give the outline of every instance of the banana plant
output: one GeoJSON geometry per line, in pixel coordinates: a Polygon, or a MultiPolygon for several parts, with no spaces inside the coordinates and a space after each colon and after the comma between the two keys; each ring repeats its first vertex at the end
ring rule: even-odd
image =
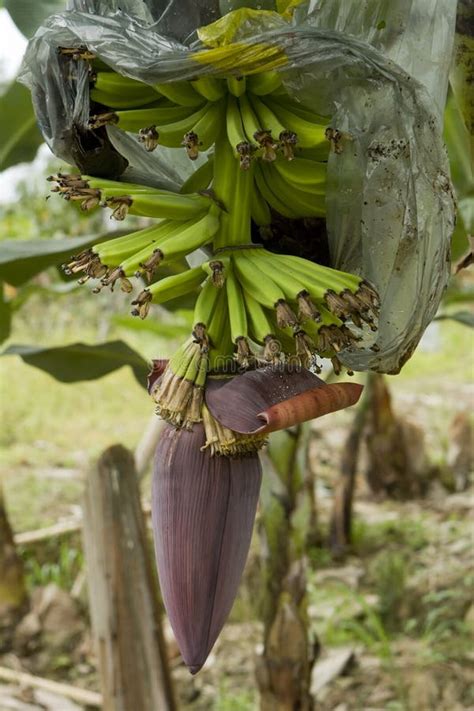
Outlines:
{"type": "MultiPolygon", "coordinates": [[[[152,507],[156,554],[164,601],[185,661],[193,674],[200,670],[232,606],[248,549],[262,475],[258,455],[269,434],[356,403],[362,388],[354,383],[326,383],[316,376],[325,358],[339,374],[348,355],[377,361],[381,297],[363,272],[363,259],[356,275],[295,254],[275,253],[264,245],[279,225],[299,236],[306,220],[325,220],[329,194],[328,167],[357,154],[354,145],[359,137],[329,124],[329,119],[316,113],[310,96],[297,98],[284,81],[285,64],[310,61],[310,54],[296,60],[294,34],[301,2],[278,2],[274,9],[233,8],[216,21],[199,29],[199,47],[186,50],[117,11],[105,19],[115,27],[122,48],[124,31],[128,35],[127,51],[119,58],[100,33],[95,39],[87,29],[101,27],[103,17],[85,12],[62,16],[60,34],[51,20],[29,44],[24,74],[36,97],[36,106],[50,146],[79,169],[50,176],[53,192],[86,212],[108,209],[113,219],[126,222],[129,213],[156,220],[150,227],[88,246],[66,260],[65,273],[78,276],[97,293],[118,288],[131,296],[132,316],[145,320],[153,311],[153,304],[196,292],[193,325],[187,339],[169,361],[156,360],[149,376],[149,391],[166,426],[156,452],[152,507]],[[145,165],[156,165],[153,154],[172,156],[167,163],[188,161],[188,177],[177,190],[164,186],[159,173],[143,171],[145,165]],[[164,55],[154,66],[133,68],[132,43],[138,36],[146,44],[151,36],[164,55]],[[188,267],[162,279],[163,268],[187,256],[188,267]],[[242,41],[248,28],[268,32],[269,41],[242,41]],[[180,77],[180,51],[190,63],[180,77]],[[37,56],[46,58],[41,72],[33,68],[37,56]],[[280,45],[271,32],[281,32],[280,45]]],[[[430,182],[436,204],[443,203],[445,225],[453,217],[447,177],[443,194],[430,182]]],[[[399,364],[410,355],[420,334],[416,334],[403,353],[400,346],[399,364]]],[[[396,156],[406,160],[407,145],[394,146],[396,156]]],[[[419,308],[426,323],[433,301],[419,308]]],[[[435,292],[446,276],[445,262],[435,292]]]]}

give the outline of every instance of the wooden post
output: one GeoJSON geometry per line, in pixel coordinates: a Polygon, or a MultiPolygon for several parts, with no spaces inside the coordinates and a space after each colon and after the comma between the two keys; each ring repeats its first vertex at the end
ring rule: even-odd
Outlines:
{"type": "Polygon", "coordinates": [[[25,612],[28,605],[28,599],[24,575],[23,563],[16,550],[13,534],[8,518],[4,500],[2,483],[0,480],[0,649],[9,647],[15,626],[25,612]]]}
{"type": "Polygon", "coordinates": [[[166,648],[161,631],[159,601],[156,578],[152,568],[133,455],[119,444],[105,451],[101,456],[96,469],[91,472],[86,486],[83,533],[86,558],[92,622],[99,657],[104,711],[137,711],[146,710],[174,711],[176,707],[167,662],[166,648]]]}

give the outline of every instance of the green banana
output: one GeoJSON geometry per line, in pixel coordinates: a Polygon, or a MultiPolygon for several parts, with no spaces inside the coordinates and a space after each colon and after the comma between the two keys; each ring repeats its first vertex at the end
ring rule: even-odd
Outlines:
{"type": "Polygon", "coordinates": [[[226,287],[228,306],[228,315],[232,341],[236,343],[243,338],[247,338],[248,332],[247,314],[240,284],[232,268],[230,268],[226,283],[226,287]]]}
{"type": "Polygon", "coordinates": [[[279,261],[271,258],[271,253],[263,249],[256,249],[247,251],[246,258],[250,260],[254,263],[256,270],[261,272],[274,281],[283,292],[287,300],[296,301],[297,295],[306,289],[305,285],[302,281],[295,278],[296,273],[287,271],[281,266],[279,261]]]}
{"type": "Polygon", "coordinates": [[[228,210],[227,233],[226,245],[242,245],[251,243],[251,199],[253,184],[253,163],[248,170],[241,170],[235,161],[233,163],[233,189],[230,202],[226,206],[228,210]]]}
{"type": "Polygon", "coordinates": [[[247,79],[247,87],[248,91],[260,96],[271,94],[281,86],[281,77],[279,73],[275,71],[268,71],[250,75],[247,79]]]}
{"type": "MultiPolygon", "coordinates": [[[[157,142],[167,147],[181,147],[185,134],[193,130],[194,127],[206,113],[208,106],[207,104],[192,112],[187,114],[181,119],[170,120],[172,122],[165,123],[153,121],[141,125],[142,130],[146,126],[155,126],[158,134],[157,142]]],[[[133,112],[117,112],[119,119],[119,126],[125,130],[133,132],[137,132],[137,120],[133,119],[130,123],[125,115],[133,112]]]]}
{"type": "Polygon", "coordinates": [[[227,273],[230,263],[230,257],[225,257],[221,259],[213,259],[207,262],[202,263],[201,267],[206,274],[211,277],[213,284],[219,288],[223,287],[227,277],[227,273]]]}
{"type": "Polygon", "coordinates": [[[177,81],[175,82],[155,84],[153,87],[157,92],[174,103],[182,106],[193,107],[199,106],[203,101],[203,96],[194,89],[190,82],[186,81],[177,81]]]}
{"type": "Polygon", "coordinates": [[[223,80],[208,76],[204,76],[190,82],[193,88],[206,99],[211,102],[216,101],[224,97],[227,92],[227,88],[226,84],[223,80]]]}
{"type": "Polygon", "coordinates": [[[292,99],[287,94],[285,97],[275,96],[265,98],[266,103],[272,110],[277,111],[281,108],[292,113],[310,123],[318,125],[321,129],[325,130],[329,123],[329,118],[313,112],[310,108],[292,99]]]}
{"type": "Polygon", "coordinates": [[[183,194],[199,192],[208,189],[210,184],[211,184],[214,172],[214,156],[210,155],[205,163],[204,163],[191,174],[183,184],[180,191],[183,194]]]}
{"type": "Polygon", "coordinates": [[[250,335],[253,341],[262,345],[267,337],[273,334],[273,330],[272,325],[262,305],[247,291],[243,290],[245,305],[247,313],[250,330],[250,335]]]}
{"type": "Polygon", "coordinates": [[[255,262],[257,267],[272,278],[283,290],[288,300],[298,302],[298,318],[301,323],[310,319],[319,323],[321,319],[321,311],[324,307],[327,288],[318,286],[313,281],[306,278],[296,270],[286,263],[285,259],[264,250],[260,250],[251,256],[255,262]],[[316,300],[315,304],[312,299],[316,300]]]}
{"type": "Polygon", "coordinates": [[[155,190],[149,186],[145,186],[140,184],[125,182],[110,180],[87,175],[82,176],[80,176],[90,189],[100,190],[101,192],[108,191],[108,195],[128,194],[128,192],[139,193],[145,193],[155,190]]]}
{"type": "Polygon", "coordinates": [[[262,273],[251,259],[246,257],[246,250],[238,254],[233,254],[232,258],[235,274],[246,291],[263,306],[269,309],[274,309],[277,302],[285,300],[285,295],[282,289],[274,282],[272,278],[262,273]]]}
{"type": "Polygon", "coordinates": [[[325,163],[318,162],[301,158],[296,158],[291,161],[276,161],[273,168],[277,170],[285,181],[306,192],[325,194],[326,186],[326,172],[327,168],[325,163]]]}
{"type": "Polygon", "coordinates": [[[199,368],[195,383],[195,391],[193,392],[199,391],[198,396],[199,394],[198,404],[194,403],[194,411],[195,413],[192,420],[194,422],[198,422],[202,421],[202,408],[204,400],[203,389],[205,385],[209,368],[209,357],[207,348],[201,351],[201,358],[199,362],[199,368]]]}
{"type": "Polygon", "coordinates": [[[159,96],[153,91],[153,96],[147,97],[129,98],[128,96],[121,93],[118,96],[114,94],[101,91],[93,87],[90,92],[90,99],[95,102],[111,109],[120,110],[131,110],[146,107],[160,107],[162,103],[159,96]]]}
{"type": "Polygon", "coordinates": [[[278,200],[290,206],[291,211],[298,217],[318,217],[325,216],[326,212],[325,203],[325,195],[309,193],[298,189],[294,184],[286,182],[278,171],[271,165],[262,163],[261,169],[266,183],[269,188],[278,200]]]}
{"type": "Polygon", "coordinates": [[[224,214],[228,216],[230,205],[232,201],[233,186],[237,163],[234,157],[234,154],[225,136],[222,132],[217,138],[214,150],[214,174],[212,182],[212,190],[219,204],[223,206],[224,214]]]}
{"type": "MultiPolygon", "coordinates": [[[[186,126],[192,127],[196,121],[196,114],[204,107],[204,103],[198,110],[194,107],[172,106],[163,106],[149,107],[140,109],[123,111],[116,111],[115,114],[118,118],[118,124],[121,129],[134,133],[138,133],[141,129],[151,126],[165,126],[178,122],[186,122],[186,126]]],[[[181,139],[185,131],[180,132],[181,139]]]]}
{"type": "Polygon", "coordinates": [[[213,184],[213,190],[224,207],[221,217],[221,229],[214,245],[215,249],[226,246],[240,244],[246,244],[251,242],[250,199],[253,183],[253,170],[241,170],[233,155],[231,147],[222,135],[216,142],[215,151],[215,172],[213,184]]]}
{"type": "Polygon", "coordinates": [[[226,128],[228,140],[232,148],[235,155],[239,155],[238,147],[244,142],[246,142],[246,136],[241,116],[237,99],[230,94],[227,101],[226,122],[226,128]]]}
{"type": "Polygon", "coordinates": [[[94,253],[98,255],[102,262],[112,266],[116,266],[124,259],[141,250],[169,232],[175,226],[174,222],[164,220],[147,228],[128,234],[124,236],[103,242],[93,246],[94,253]]]}
{"type": "Polygon", "coordinates": [[[243,94],[238,100],[238,101],[242,122],[247,140],[251,143],[255,142],[257,136],[263,127],[259,123],[246,94],[243,94]]]}
{"type": "Polygon", "coordinates": [[[266,226],[270,224],[272,220],[271,212],[267,202],[264,199],[256,183],[254,182],[251,195],[251,206],[250,208],[252,220],[260,227],[266,226]]]}
{"type": "Polygon", "coordinates": [[[318,311],[324,314],[323,303],[335,317],[350,318],[357,327],[362,327],[362,322],[366,322],[372,330],[376,330],[375,321],[379,309],[378,297],[374,289],[360,277],[319,265],[297,257],[274,255],[283,262],[286,268],[295,270],[305,282],[306,288],[310,296],[318,301],[318,311]]]}
{"type": "Polygon", "coordinates": [[[148,85],[112,72],[101,72],[97,73],[94,84],[90,92],[91,99],[112,108],[130,108],[142,106],[158,102],[160,98],[154,89],[148,85]]]}
{"type": "MultiPolygon", "coordinates": [[[[207,332],[211,342],[211,346],[215,352],[211,351],[211,362],[218,358],[222,359],[222,354],[231,353],[233,349],[232,339],[231,338],[229,324],[226,285],[219,289],[215,307],[207,329],[207,332]]],[[[219,367],[217,363],[213,362],[213,367],[219,367]]]]}
{"type": "Polygon", "coordinates": [[[178,377],[184,377],[192,358],[199,352],[199,346],[194,341],[190,340],[178,349],[169,360],[167,371],[172,373],[178,377]]]}
{"type": "MultiPolygon", "coordinates": [[[[280,121],[286,125],[286,128],[296,133],[298,140],[298,146],[302,148],[310,148],[322,144],[327,147],[327,140],[325,136],[325,126],[320,125],[309,121],[290,111],[282,105],[273,102],[267,97],[265,97],[265,104],[267,111],[270,111],[275,116],[277,121],[280,121]]],[[[258,102],[262,104],[263,100],[258,102]]]]}
{"type": "Polygon", "coordinates": [[[189,231],[195,227],[196,220],[190,220],[183,223],[172,220],[164,220],[155,231],[153,236],[153,240],[144,245],[141,249],[135,250],[128,256],[121,261],[120,266],[123,273],[127,276],[138,276],[143,273],[150,278],[163,259],[162,245],[173,238],[173,243],[184,233],[189,234],[189,231]]]}
{"type": "Polygon", "coordinates": [[[143,82],[136,80],[113,71],[104,71],[100,70],[95,73],[94,86],[101,90],[118,93],[120,91],[130,94],[142,94],[145,89],[148,93],[153,92],[156,98],[156,93],[151,86],[143,82]]]}
{"type": "Polygon", "coordinates": [[[163,303],[175,298],[183,296],[199,287],[203,280],[203,274],[200,267],[194,267],[196,268],[188,269],[180,274],[174,275],[161,279],[148,287],[148,291],[152,294],[153,301],[157,303],[163,303]]]}
{"type": "Polygon", "coordinates": [[[163,261],[170,262],[179,259],[208,244],[213,240],[215,234],[219,227],[219,220],[211,211],[202,217],[192,225],[181,231],[176,235],[166,238],[159,246],[163,253],[163,261]]]}
{"type": "MultiPolygon", "coordinates": [[[[288,267],[288,276],[299,280],[298,282],[294,282],[298,284],[298,295],[305,293],[317,304],[317,310],[319,314],[325,303],[324,298],[329,288],[305,276],[304,274],[292,269],[288,267]]],[[[280,272],[284,272],[285,266],[281,261],[280,266],[280,272]]],[[[296,295],[292,297],[296,300],[296,295]]],[[[320,319],[316,318],[314,319],[317,321],[320,319]]]]}
{"type": "Polygon", "coordinates": [[[193,194],[183,195],[166,191],[157,191],[148,193],[132,193],[128,196],[106,198],[106,205],[113,210],[112,216],[116,219],[123,220],[127,213],[146,217],[163,218],[175,220],[186,220],[198,216],[209,209],[210,198],[193,194]]]}
{"type": "Polygon", "coordinates": [[[192,128],[192,132],[196,135],[201,150],[207,150],[213,145],[222,125],[224,121],[225,109],[225,101],[221,100],[213,103],[208,104],[206,112],[192,128]]]}
{"type": "Polygon", "coordinates": [[[300,216],[286,204],[286,200],[283,201],[275,195],[268,185],[262,170],[262,166],[259,164],[255,166],[255,180],[258,188],[262,196],[271,208],[283,216],[294,220],[300,216]]]}
{"type": "Polygon", "coordinates": [[[271,132],[272,136],[275,141],[278,141],[280,135],[291,126],[285,126],[279,121],[277,117],[260,98],[251,94],[250,99],[251,104],[260,124],[262,130],[265,130],[271,132]]]}
{"type": "Polygon", "coordinates": [[[201,289],[195,305],[193,317],[195,324],[203,324],[206,326],[209,324],[217,302],[217,298],[219,294],[219,290],[215,287],[210,278],[207,278],[204,283],[201,289]]]}
{"type": "Polygon", "coordinates": [[[143,274],[150,280],[158,266],[164,262],[168,263],[184,257],[199,248],[211,242],[215,229],[215,223],[206,215],[200,219],[188,222],[183,225],[173,223],[173,228],[155,240],[140,251],[135,253],[120,264],[121,273],[126,276],[139,275],[143,274]]]}
{"type": "Polygon", "coordinates": [[[246,89],[246,80],[245,76],[237,77],[232,76],[227,78],[227,88],[229,93],[236,97],[240,97],[245,93],[246,89]]]}
{"type": "Polygon", "coordinates": [[[313,283],[322,288],[340,290],[349,289],[352,291],[357,291],[363,281],[361,277],[330,268],[293,255],[286,255],[283,257],[280,255],[274,255],[276,259],[280,260],[290,268],[296,271],[308,279],[311,279],[313,283]]]}

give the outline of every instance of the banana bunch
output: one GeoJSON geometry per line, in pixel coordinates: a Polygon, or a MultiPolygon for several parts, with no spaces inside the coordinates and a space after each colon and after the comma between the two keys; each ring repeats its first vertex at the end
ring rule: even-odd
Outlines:
{"type": "MultiPolygon", "coordinates": [[[[113,122],[123,130],[134,133],[147,151],[153,151],[160,145],[175,148],[183,147],[191,160],[196,160],[201,151],[207,151],[215,145],[224,125],[227,138],[242,169],[247,170],[255,163],[252,219],[260,226],[269,225],[272,210],[291,219],[303,217],[324,217],[326,160],[330,148],[341,150],[342,133],[327,128],[324,118],[315,115],[309,108],[291,99],[282,85],[279,72],[271,71],[245,77],[203,77],[189,82],[181,81],[155,85],[148,85],[110,71],[104,64],[92,69],[91,100],[104,107],[104,111],[90,116],[90,128],[96,128],[113,122]]],[[[212,167],[208,166],[190,178],[193,187],[204,190],[212,183],[212,167]]]]}
{"type": "Polygon", "coordinates": [[[152,395],[157,405],[157,414],[167,421],[176,426],[191,429],[194,424],[202,420],[203,393],[209,367],[208,345],[204,333],[202,340],[198,337],[191,339],[180,348],[170,360],[166,369],[152,395]]]}
{"type": "Polygon", "coordinates": [[[248,245],[246,249],[221,249],[220,257],[179,275],[168,277],[144,290],[136,303],[148,306],[154,299],[161,301],[181,295],[191,288],[201,287],[195,306],[192,340],[183,346],[170,361],[153,394],[160,415],[176,426],[191,427],[202,420],[206,434],[206,445],[212,453],[234,456],[258,450],[264,443],[265,437],[248,437],[229,430],[214,420],[203,403],[206,375],[209,370],[225,375],[270,364],[278,365],[284,362],[311,368],[319,372],[317,356],[330,358],[337,375],[342,370],[338,355],[342,349],[357,347],[364,325],[374,328],[379,306],[376,291],[363,279],[315,264],[297,257],[284,257],[269,252],[262,247],[248,245]]]}
{"type": "MultiPolygon", "coordinates": [[[[324,217],[325,178],[327,154],[336,144],[334,137],[337,133],[339,147],[342,139],[340,133],[326,127],[324,119],[289,97],[282,85],[279,73],[271,71],[249,76],[220,78],[204,77],[188,82],[181,81],[150,86],[108,70],[98,69],[93,72],[91,99],[104,107],[104,111],[90,116],[91,129],[112,123],[129,132],[134,133],[147,151],[153,151],[160,145],[173,148],[183,147],[191,160],[196,160],[202,151],[209,151],[216,143],[224,128],[227,139],[242,170],[248,171],[253,163],[258,164],[254,176],[255,192],[252,218],[260,227],[270,223],[272,209],[288,218],[324,217]]],[[[213,168],[208,166],[190,179],[203,191],[212,183],[213,168]]]]}
{"type": "Polygon", "coordinates": [[[127,183],[76,174],[59,174],[50,176],[48,180],[55,183],[51,191],[60,194],[65,200],[79,203],[82,210],[87,211],[98,206],[112,208],[111,218],[122,222],[128,214],[153,218],[166,218],[172,220],[193,219],[208,211],[212,201],[209,195],[197,194],[188,194],[184,195],[165,190],[157,189],[137,184],[127,183]]]}
{"type": "Polygon", "coordinates": [[[151,152],[161,145],[185,151],[192,162],[205,150],[206,158],[184,183],[179,193],[79,174],[58,174],[50,177],[54,191],[86,211],[101,207],[109,208],[113,219],[122,221],[130,214],[154,219],[150,226],[99,243],[71,259],[65,266],[66,273],[81,275],[80,282],[95,281],[94,293],[118,284],[123,292],[133,293],[137,279],[139,287],[132,300],[132,315],[145,319],[153,303],[160,304],[190,293],[197,293],[192,334],[169,362],[152,389],[158,413],[174,426],[188,428],[202,421],[206,434],[206,445],[213,454],[238,455],[260,448],[265,439],[233,433],[215,421],[203,403],[207,372],[227,375],[272,364],[301,365],[320,372],[318,357],[331,359],[336,374],[341,371],[340,351],[357,348],[366,328],[376,331],[379,305],[376,290],[362,278],[322,266],[299,257],[275,254],[252,242],[252,224],[268,229],[277,213],[289,219],[325,216],[326,164],[329,151],[340,152],[351,137],[329,127],[307,107],[291,99],[283,87],[279,73],[271,71],[249,76],[206,77],[151,86],[120,75],[90,58],[93,62],[91,130],[112,123],[135,135],[146,151],[151,152]],[[204,264],[160,278],[160,266],[177,262],[203,246],[214,255],[204,264]]]}
{"type": "Polygon", "coordinates": [[[374,331],[380,305],[375,290],[361,278],[319,265],[298,257],[282,256],[269,252],[263,248],[251,245],[248,249],[231,252],[226,283],[231,337],[235,345],[236,359],[241,367],[258,366],[259,358],[253,354],[250,341],[263,347],[263,362],[278,364],[284,359],[320,371],[316,356],[331,358],[336,374],[342,370],[337,354],[344,349],[356,347],[365,324],[374,331]]]}
{"type": "MultiPolygon", "coordinates": [[[[82,209],[88,210],[100,205],[112,209],[112,218],[123,220],[128,213],[142,216],[160,218],[149,227],[101,242],[71,259],[64,267],[67,274],[83,273],[79,283],[84,283],[90,279],[100,280],[93,292],[98,293],[105,285],[113,289],[118,282],[124,292],[129,293],[134,289],[130,277],[144,278],[150,284],[159,265],[178,261],[197,249],[211,243],[219,227],[220,207],[208,196],[196,194],[183,195],[133,184],[116,182],[84,176],[59,174],[49,178],[57,183],[53,190],[59,192],[67,200],[80,202],[82,209]]],[[[132,305],[136,307],[132,313],[144,319],[148,313],[150,303],[154,295],[157,301],[164,301],[189,292],[199,286],[204,274],[199,268],[200,280],[196,279],[196,270],[190,270],[180,275],[177,284],[169,284],[165,279],[144,295],[140,293],[132,305]]]]}

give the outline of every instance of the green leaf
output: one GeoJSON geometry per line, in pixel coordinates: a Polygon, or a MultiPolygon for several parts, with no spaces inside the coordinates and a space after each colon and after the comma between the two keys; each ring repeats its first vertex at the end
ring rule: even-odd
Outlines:
{"type": "Polygon", "coordinates": [[[470,136],[463,122],[461,114],[451,93],[446,107],[444,119],[444,136],[448,151],[451,173],[458,200],[458,210],[456,226],[452,239],[451,250],[452,259],[455,263],[466,253],[469,247],[468,235],[474,231],[474,180],[472,167],[470,143],[470,136]]]}
{"type": "Polygon", "coordinates": [[[2,242],[2,247],[0,251],[0,279],[14,286],[20,286],[37,274],[49,267],[59,265],[75,253],[87,249],[93,245],[110,238],[110,234],[99,236],[91,236],[58,240],[53,239],[47,240],[6,240],[2,242]]]}
{"type": "MultiPolygon", "coordinates": [[[[457,263],[467,252],[469,248],[469,233],[463,218],[463,214],[460,208],[460,203],[458,203],[458,209],[455,229],[452,236],[451,243],[451,258],[453,263],[457,263]]],[[[467,200],[471,200],[470,198],[466,198],[463,202],[467,200]]]]}
{"type": "Polygon", "coordinates": [[[28,38],[32,36],[44,20],[50,15],[66,9],[66,0],[4,0],[4,6],[8,11],[13,21],[21,32],[28,38]]]}
{"type": "Polygon", "coordinates": [[[32,296],[39,295],[46,297],[50,296],[57,297],[67,296],[76,291],[80,290],[81,286],[75,281],[55,283],[46,286],[34,283],[30,283],[19,289],[15,297],[10,301],[12,312],[18,311],[32,296]]]}
{"type": "Polygon", "coordinates": [[[93,345],[78,343],[60,347],[46,347],[27,345],[12,345],[0,354],[1,356],[16,355],[21,357],[24,362],[48,373],[61,382],[68,383],[98,379],[124,366],[130,366],[138,383],[145,387],[150,366],[144,358],[122,341],[112,341],[103,344],[93,345]]]}
{"type": "Polygon", "coordinates": [[[150,319],[142,320],[138,318],[130,316],[125,316],[117,315],[112,318],[115,325],[124,328],[138,332],[145,332],[154,334],[165,339],[186,338],[190,333],[190,325],[187,323],[165,323],[158,321],[154,321],[150,319]]]}
{"type": "Polygon", "coordinates": [[[472,81],[472,59],[474,51],[474,6],[471,0],[458,0],[457,6],[456,31],[453,60],[450,76],[450,83],[463,117],[467,130],[472,133],[474,126],[474,91],[472,81]]]}
{"type": "Polygon", "coordinates": [[[443,298],[443,306],[449,306],[453,304],[458,304],[465,303],[474,304],[474,289],[470,288],[465,288],[464,283],[457,278],[455,276],[451,281],[445,296],[443,298]]]}
{"type": "Polygon", "coordinates": [[[9,167],[18,163],[33,160],[39,147],[43,141],[41,134],[37,126],[29,90],[24,86],[14,81],[0,98],[0,133],[2,140],[0,147],[0,170],[4,170],[9,167]]]}
{"type": "Polygon", "coordinates": [[[452,320],[469,327],[474,328],[474,313],[467,311],[461,311],[453,314],[449,314],[437,316],[435,320],[452,320]]]}
{"type": "Polygon", "coordinates": [[[5,300],[5,297],[3,285],[0,281],[0,344],[4,341],[9,337],[11,328],[11,304],[5,300]]]}
{"type": "Polygon", "coordinates": [[[444,137],[448,151],[452,177],[456,190],[457,196],[461,199],[468,195],[472,196],[474,189],[474,180],[471,156],[471,138],[467,129],[463,122],[462,117],[453,95],[451,93],[446,106],[444,117],[444,137]]]}

